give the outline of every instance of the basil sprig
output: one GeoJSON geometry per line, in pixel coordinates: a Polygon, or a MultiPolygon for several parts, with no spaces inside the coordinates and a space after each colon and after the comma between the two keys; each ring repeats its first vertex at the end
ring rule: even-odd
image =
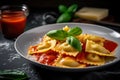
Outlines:
{"type": "Polygon", "coordinates": [[[78,27],[73,27],[75,28],[71,28],[68,32],[69,35],[76,36],[82,33],[82,29],[78,27]]]}
{"type": "Polygon", "coordinates": [[[47,35],[48,36],[57,40],[64,40],[68,35],[68,33],[66,31],[62,30],[52,30],[48,32],[47,35]]]}
{"type": "Polygon", "coordinates": [[[65,38],[69,45],[70,45],[76,49],[76,50],[81,51],[82,49],[80,41],[76,38],[73,36],[76,36],[82,33],[82,29],[78,27],[72,27],[74,28],[69,28],[71,29],[67,32],[63,30],[53,30],[49,31],[46,35],[57,40],[65,40],[65,38]]]}
{"type": "Polygon", "coordinates": [[[80,41],[76,38],[72,36],[68,36],[70,37],[67,37],[67,43],[71,45],[73,47],[79,51],[83,50],[82,49],[82,47],[80,41]]]}

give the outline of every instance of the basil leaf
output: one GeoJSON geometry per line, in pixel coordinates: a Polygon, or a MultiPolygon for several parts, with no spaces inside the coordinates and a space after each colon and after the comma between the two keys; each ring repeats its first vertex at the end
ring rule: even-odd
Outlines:
{"type": "Polygon", "coordinates": [[[76,12],[78,8],[78,5],[76,4],[72,4],[74,5],[69,6],[67,10],[67,12],[72,13],[76,12]]]}
{"type": "Polygon", "coordinates": [[[83,50],[82,49],[82,47],[80,41],[76,38],[72,36],[68,36],[70,37],[67,37],[67,43],[71,45],[71,46],[79,51],[83,50]]]}
{"type": "Polygon", "coordinates": [[[67,11],[67,6],[63,5],[59,5],[58,9],[60,13],[63,13],[67,11]]]}
{"type": "Polygon", "coordinates": [[[71,28],[68,32],[69,35],[72,36],[76,36],[82,33],[82,29],[78,27],[73,27],[75,28],[71,28]]]}
{"type": "Polygon", "coordinates": [[[72,17],[71,14],[68,13],[68,12],[64,12],[66,13],[61,14],[58,18],[56,22],[59,23],[65,22],[69,22],[70,21],[72,17]]]}
{"type": "Polygon", "coordinates": [[[27,74],[21,71],[15,70],[0,70],[0,80],[2,79],[5,80],[28,80],[28,78],[27,74]]]}
{"type": "Polygon", "coordinates": [[[48,36],[55,39],[60,40],[64,40],[68,35],[66,31],[62,30],[52,30],[48,32],[47,35],[48,36]]]}

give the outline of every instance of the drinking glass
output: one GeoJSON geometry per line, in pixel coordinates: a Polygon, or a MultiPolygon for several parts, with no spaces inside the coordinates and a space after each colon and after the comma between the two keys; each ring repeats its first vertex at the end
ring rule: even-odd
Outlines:
{"type": "Polygon", "coordinates": [[[1,12],[0,16],[1,22],[1,29],[4,36],[5,37],[10,39],[18,37],[19,35],[23,33],[26,26],[27,17],[29,13],[28,8],[25,4],[21,4],[23,5],[5,5],[1,7],[1,11],[0,12],[1,12]]]}

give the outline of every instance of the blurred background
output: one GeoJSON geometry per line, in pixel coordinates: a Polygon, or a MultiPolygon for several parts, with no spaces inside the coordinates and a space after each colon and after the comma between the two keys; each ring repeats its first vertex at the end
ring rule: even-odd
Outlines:
{"type": "Polygon", "coordinates": [[[58,7],[58,5],[63,4],[68,6],[74,3],[78,4],[79,6],[79,8],[87,6],[88,7],[93,7],[108,8],[110,10],[110,14],[117,16],[120,16],[118,15],[119,13],[118,9],[119,5],[118,4],[119,2],[115,0],[108,0],[110,1],[106,0],[0,0],[0,6],[8,4],[27,4],[30,10],[38,10],[36,11],[43,9],[57,9],[58,7]]]}
{"type": "MultiPolygon", "coordinates": [[[[44,18],[40,16],[44,16],[44,12],[46,16],[47,11],[48,12],[53,12],[58,15],[57,16],[57,17],[54,17],[57,15],[53,16],[55,15],[52,15],[53,18],[51,19],[51,13],[50,16],[50,20],[52,20],[54,21],[49,21],[48,19],[49,22],[47,24],[50,23],[56,22],[55,21],[58,17],[58,16],[60,16],[58,8],[58,6],[62,4],[62,5],[69,6],[73,4],[77,4],[78,6],[78,10],[82,8],[83,7],[90,7],[101,8],[105,8],[109,10],[109,14],[102,23],[102,25],[105,25],[106,27],[106,23],[109,27],[109,25],[112,26],[110,25],[115,26],[120,26],[119,24],[120,22],[120,17],[119,19],[120,15],[119,16],[120,12],[120,11],[117,11],[120,9],[118,9],[120,5],[117,4],[120,2],[113,0],[109,0],[111,1],[105,0],[0,0],[0,7],[4,5],[11,5],[26,4],[28,6],[29,12],[29,16],[31,16],[27,18],[30,18],[26,21],[30,22],[32,19],[33,21],[33,23],[37,23],[38,24],[33,25],[35,24],[32,24],[32,21],[31,24],[27,24],[28,28],[30,26],[40,26],[47,23],[41,18],[44,18]],[[55,18],[55,20],[52,19],[55,18]],[[35,18],[34,16],[35,14],[35,18]],[[104,22],[105,20],[105,24],[104,22]],[[31,17],[32,15],[32,18],[31,17]],[[38,19],[40,20],[37,20],[38,19]]],[[[81,22],[94,23],[92,22],[82,20],[71,20],[77,22],[81,22]]],[[[100,23],[101,25],[101,22],[96,23],[98,24],[100,23]]],[[[49,15],[48,13],[47,15],[49,15]]]]}

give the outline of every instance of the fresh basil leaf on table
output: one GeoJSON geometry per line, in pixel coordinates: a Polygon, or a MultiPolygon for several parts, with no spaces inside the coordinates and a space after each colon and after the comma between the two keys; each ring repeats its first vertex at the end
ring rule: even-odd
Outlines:
{"type": "Polygon", "coordinates": [[[28,80],[28,78],[27,74],[21,71],[15,70],[1,70],[0,73],[0,80],[28,80]]]}
{"type": "Polygon", "coordinates": [[[59,5],[59,7],[58,8],[60,13],[63,13],[57,18],[56,22],[59,23],[72,21],[71,20],[74,14],[77,10],[78,9],[78,5],[76,4],[74,4],[68,7],[68,8],[64,5],[59,5]]]}
{"type": "Polygon", "coordinates": [[[76,12],[78,8],[78,5],[76,4],[74,4],[70,6],[69,7],[67,10],[67,12],[72,13],[76,12]]]}
{"type": "Polygon", "coordinates": [[[62,14],[58,17],[58,18],[56,22],[58,23],[67,22],[71,20],[72,16],[70,13],[66,12],[62,14]]]}
{"type": "Polygon", "coordinates": [[[59,5],[59,7],[58,8],[60,13],[63,13],[67,11],[67,6],[63,5],[59,5]]]}

